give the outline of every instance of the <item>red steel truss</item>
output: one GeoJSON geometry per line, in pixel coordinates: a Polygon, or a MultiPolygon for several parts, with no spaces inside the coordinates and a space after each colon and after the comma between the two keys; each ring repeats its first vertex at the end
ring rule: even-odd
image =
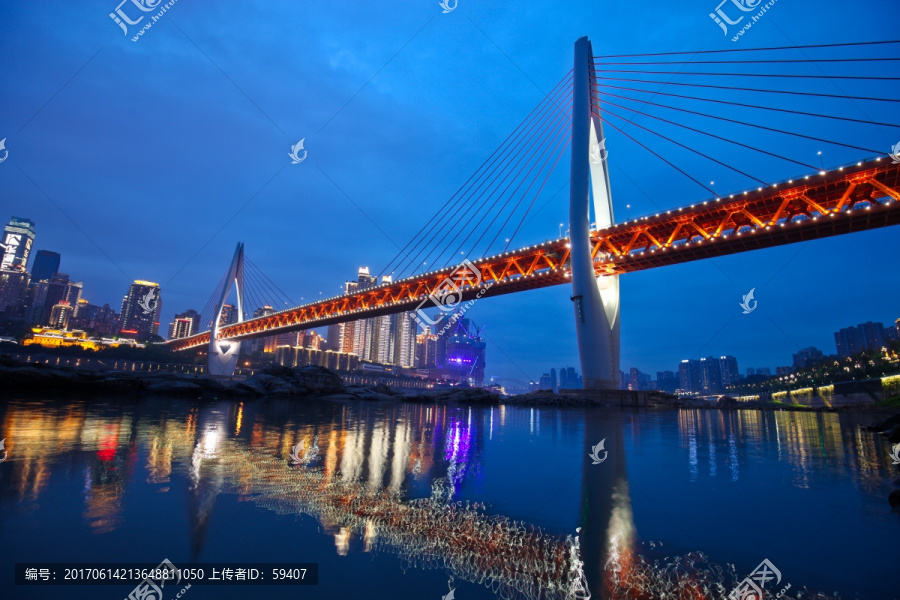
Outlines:
{"type": "MultiPolygon", "coordinates": [[[[883,157],[768,186],[633,220],[591,233],[595,269],[598,274],[618,274],[899,224],[900,210],[900,166],[883,157]]],[[[220,339],[247,339],[387,314],[416,310],[420,305],[432,315],[440,310],[428,297],[437,290],[446,290],[448,275],[462,292],[455,298],[463,303],[476,297],[489,297],[566,283],[569,277],[567,237],[474,261],[479,273],[451,267],[305,305],[220,328],[220,339]]],[[[209,332],[168,342],[173,349],[182,350],[207,345],[209,332]]]]}

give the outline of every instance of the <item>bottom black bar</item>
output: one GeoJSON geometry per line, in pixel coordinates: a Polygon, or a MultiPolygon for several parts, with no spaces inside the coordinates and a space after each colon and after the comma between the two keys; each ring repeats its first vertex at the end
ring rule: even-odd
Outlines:
{"type": "Polygon", "coordinates": [[[47,585],[147,585],[146,589],[160,589],[188,585],[318,585],[318,563],[183,563],[177,565],[166,559],[159,563],[15,563],[15,584],[28,586],[47,585]]]}

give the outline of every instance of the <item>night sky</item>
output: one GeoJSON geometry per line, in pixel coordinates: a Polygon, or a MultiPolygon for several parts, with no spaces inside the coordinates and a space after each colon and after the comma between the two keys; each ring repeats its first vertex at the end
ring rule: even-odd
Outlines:
{"type": "MultiPolygon", "coordinates": [[[[861,4],[833,1],[780,0],[736,43],[709,19],[716,0],[669,2],[478,2],[463,0],[447,15],[435,0],[379,2],[288,2],[218,3],[179,0],[135,43],[130,39],[148,19],[124,33],[109,17],[118,0],[70,2],[7,2],[0,5],[0,132],[10,156],[0,166],[0,220],[23,216],[36,222],[36,248],[61,252],[61,270],[84,284],[84,298],[117,309],[132,279],[156,280],[163,288],[162,334],[177,311],[202,309],[226,269],[237,241],[245,242],[247,255],[295,301],[334,295],[362,264],[378,273],[571,68],[573,42],[588,34],[597,55],[815,44],[897,39],[900,6],[890,0],[861,4]],[[309,155],[303,163],[292,166],[287,152],[303,137],[309,155]]],[[[895,265],[899,229],[891,228],[633,274],[622,277],[622,369],[673,370],[681,359],[727,354],[737,355],[740,368],[788,365],[797,349],[812,345],[833,354],[835,329],[867,321],[892,322],[900,316],[900,282],[895,265]],[[745,316],[737,304],[752,287],[759,307],[745,316]]],[[[468,315],[486,327],[488,375],[528,381],[553,367],[578,366],[569,288],[559,287],[479,301],[468,315]]],[[[606,132],[616,219],[645,215],[707,199],[711,194],[609,127],[606,132]]],[[[887,152],[900,140],[897,128],[706,106],[713,112],[887,152]]],[[[734,129],[740,141],[830,169],[874,154],[776,134],[734,129]]],[[[568,221],[567,154],[517,240],[516,247],[557,237],[559,224],[568,221]]],[[[630,126],[625,130],[722,194],[757,187],[754,182],[630,126]]],[[[682,132],[679,139],[770,182],[806,174],[809,169],[682,132]]],[[[860,101],[811,102],[783,97],[766,99],[771,105],[900,124],[898,104],[860,101]]],[[[898,82],[773,82],[767,79],[751,85],[900,98],[898,82]]],[[[898,75],[897,62],[872,64],[803,64],[793,73],[898,75]]],[[[812,57],[900,56],[900,45],[806,53],[812,57]]],[[[640,109],[729,137],[730,128],[649,106],[640,109]]],[[[702,96],[704,90],[657,85],[647,88],[702,96]]],[[[725,70],[761,70],[762,66],[730,65],[725,70]]],[[[129,1],[121,8],[135,18],[139,13],[129,1]]],[[[778,57],[805,58],[796,49],[778,57]]],[[[644,116],[637,123],[662,128],[644,116]]]]}

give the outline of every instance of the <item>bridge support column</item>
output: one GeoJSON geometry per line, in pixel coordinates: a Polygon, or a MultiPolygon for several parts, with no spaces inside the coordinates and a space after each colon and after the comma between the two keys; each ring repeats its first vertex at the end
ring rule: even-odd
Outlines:
{"type": "Polygon", "coordinates": [[[210,335],[210,343],[208,351],[208,371],[210,375],[232,377],[239,355],[241,342],[234,340],[219,340],[220,319],[224,305],[230,291],[232,283],[235,285],[238,321],[244,321],[243,305],[244,265],[243,243],[238,243],[233,259],[226,276],[221,295],[217,303],[210,335]]]}
{"type": "Polygon", "coordinates": [[[591,42],[585,37],[576,41],[574,71],[570,197],[570,239],[572,292],[577,336],[584,389],[618,389],[620,385],[619,368],[619,284],[617,275],[597,277],[594,270],[590,234],[591,198],[593,198],[594,214],[597,230],[613,225],[613,213],[603,124],[593,100],[594,71],[591,42]]]}

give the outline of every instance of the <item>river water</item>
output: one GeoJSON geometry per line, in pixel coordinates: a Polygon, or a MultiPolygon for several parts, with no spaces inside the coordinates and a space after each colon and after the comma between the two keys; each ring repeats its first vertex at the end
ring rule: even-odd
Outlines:
{"type": "Polygon", "coordinates": [[[308,400],[203,403],[159,397],[90,399],[13,399],[0,404],[0,439],[5,439],[6,458],[0,465],[0,598],[127,599],[134,586],[15,585],[11,563],[266,563],[318,563],[318,586],[193,585],[189,590],[165,585],[162,598],[261,598],[447,599],[533,598],[725,598],[751,574],[767,598],[826,597],[886,599],[900,597],[900,516],[886,502],[895,474],[888,443],[862,428],[877,417],[851,414],[699,410],[653,412],[598,409],[455,406],[402,403],[342,403],[308,400]]]}

